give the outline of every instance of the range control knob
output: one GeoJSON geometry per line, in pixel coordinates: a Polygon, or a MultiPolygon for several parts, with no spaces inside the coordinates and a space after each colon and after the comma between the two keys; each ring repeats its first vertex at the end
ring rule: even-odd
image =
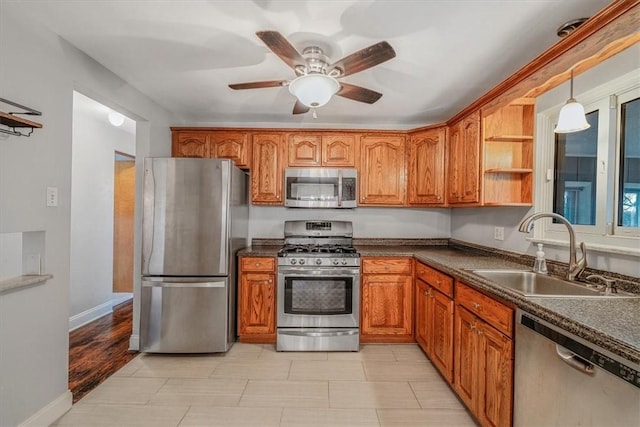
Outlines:
{"type": "Polygon", "coordinates": [[[331,262],[335,265],[338,265],[339,264],[339,260],[338,259],[335,259],[331,262]]]}
{"type": "Polygon", "coordinates": [[[295,259],[291,259],[290,262],[293,266],[294,265],[297,263],[297,260],[295,259]]]}
{"type": "Polygon", "coordinates": [[[347,265],[347,260],[348,259],[344,258],[342,260],[342,265],[347,265]]]}
{"type": "Polygon", "coordinates": [[[321,265],[322,263],[322,259],[318,258],[318,260],[317,258],[315,262],[317,265],[321,265]]]}
{"type": "Polygon", "coordinates": [[[300,259],[299,262],[300,265],[304,265],[305,264],[305,260],[304,259],[300,259]]]}

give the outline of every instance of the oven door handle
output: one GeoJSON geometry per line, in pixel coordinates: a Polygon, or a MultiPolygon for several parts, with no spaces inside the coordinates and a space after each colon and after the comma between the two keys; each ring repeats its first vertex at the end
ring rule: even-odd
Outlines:
{"type": "Polygon", "coordinates": [[[307,330],[305,331],[279,331],[278,333],[282,335],[298,336],[311,337],[326,337],[345,336],[349,336],[358,335],[358,330],[340,330],[324,332],[320,332],[307,330]]]}
{"type": "Polygon", "coordinates": [[[292,269],[286,269],[288,270],[279,269],[278,272],[281,276],[282,275],[289,277],[298,277],[321,276],[348,276],[359,275],[360,273],[359,269],[336,269],[332,268],[324,270],[315,269],[315,270],[310,269],[308,268],[292,269]]]}

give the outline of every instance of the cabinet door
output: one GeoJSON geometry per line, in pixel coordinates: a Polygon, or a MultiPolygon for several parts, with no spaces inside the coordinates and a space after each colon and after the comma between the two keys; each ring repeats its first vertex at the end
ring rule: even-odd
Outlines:
{"type": "Polygon", "coordinates": [[[454,301],[434,289],[430,291],[430,323],[432,326],[430,333],[430,357],[433,363],[440,371],[450,384],[453,382],[453,325],[454,301]]]}
{"type": "Polygon", "coordinates": [[[224,158],[233,160],[238,167],[243,168],[249,168],[249,151],[250,146],[249,141],[249,132],[243,132],[215,131],[210,133],[210,141],[211,151],[210,156],[213,158],[224,158]]]}
{"type": "Polygon", "coordinates": [[[480,199],[480,190],[479,186],[481,161],[480,154],[481,143],[480,138],[480,111],[471,114],[449,128],[448,177],[448,184],[447,199],[450,204],[463,203],[467,204],[478,203],[480,199]]]}
{"type": "Polygon", "coordinates": [[[462,149],[462,131],[461,133],[462,124],[459,122],[449,128],[448,150],[447,183],[447,200],[449,204],[460,203],[462,196],[462,185],[464,163],[462,149]]]}
{"type": "Polygon", "coordinates": [[[360,147],[361,156],[360,165],[360,205],[403,205],[405,200],[405,141],[404,136],[393,136],[383,135],[381,136],[365,136],[361,138],[360,147]]]}
{"type": "Polygon", "coordinates": [[[463,175],[462,197],[461,201],[464,203],[475,203],[479,202],[480,159],[480,113],[479,112],[472,114],[463,120],[462,137],[463,142],[462,147],[464,160],[463,175]]]}
{"type": "Polygon", "coordinates": [[[239,335],[256,334],[275,334],[275,275],[271,273],[245,273],[241,275],[239,295],[239,335]]]}
{"type": "Polygon", "coordinates": [[[476,332],[477,326],[477,318],[460,306],[456,304],[455,311],[454,346],[456,350],[454,360],[454,388],[458,395],[472,412],[477,413],[477,393],[479,377],[480,374],[478,364],[479,354],[478,341],[476,332]]]}
{"type": "Polygon", "coordinates": [[[362,318],[361,331],[362,335],[368,335],[400,336],[412,339],[412,276],[408,275],[380,274],[364,274],[362,288],[362,318]]]}
{"type": "Polygon", "coordinates": [[[513,358],[512,341],[494,329],[484,322],[480,322],[477,331],[480,341],[481,353],[480,368],[479,372],[481,376],[479,386],[479,412],[478,416],[483,426],[511,426],[513,378],[513,358]]]}
{"type": "Polygon", "coordinates": [[[281,134],[275,133],[268,134],[255,134],[253,137],[252,152],[251,193],[251,199],[253,204],[276,205],[283,205],[283,199],[282,191],[283,183],[282,150],[281,134]]]}
{"type": "Polygon", "coordinates": [[[428,331],[429,333],[430,315],[429,304],[430,300],[429,291],[430,287],[420,280],[416,280],[415,305],[415,337],[417,342],[428,355],[430,351],[429,342],[429,338],[428,331]]]}
{"type": "Polygon", "coordinates": [[[304,135],[294,134],[287,137],[287,165],[293,167],[321,166],[321,152],[322,148],[321,137],[320,135],[304,135]]]}
{"type": "Polygon", "coordinates": [[[172,134],[172,157],[185,157],[208,158],[210,155],[210,150],[209,133],[205,131],[191,131],[187,132],[179,131],[172,134]]]}
{"type": "Polygon", "coordinates": [[[349,134],[343,135],[322,135],[322,165],[328,167],[355,167],[356,151],[356,136],[349,134]]]}
{"type": "Polygon", "coordinates": [[[442,127],[412,134],[408,144],[408,205],[439,205],[445,202],[444,188],[445,184],[445,154],[446,128],[442,127]]]}

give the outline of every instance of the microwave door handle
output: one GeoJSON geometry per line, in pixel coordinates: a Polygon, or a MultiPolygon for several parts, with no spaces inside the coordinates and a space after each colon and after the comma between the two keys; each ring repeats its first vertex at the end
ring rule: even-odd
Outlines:
{"type": "Polygon", "coordinates": [[[343,179],[342,172],[341,169],[338,173],[338,207],[342,207],[343,187],[343,179]]]}

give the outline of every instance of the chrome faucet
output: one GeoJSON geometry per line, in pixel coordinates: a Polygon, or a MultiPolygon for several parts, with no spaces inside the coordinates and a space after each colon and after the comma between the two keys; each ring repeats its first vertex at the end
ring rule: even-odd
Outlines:
{"type": "Polygon", "coordinates": [[[575,232],[570,222],[565,218],[559,214],[546,212],[538,212],[540,213],[535,213],[524,219],[519,226],[519,232],[528,233],[533,229],[534,222],[539,219],[547,217],[555,219],[561,222],[567,227],[569,235],[569,266],[567,274],[567,280],[571,281],[575,281],[582,272],[587,267],[586,248],[584,242],[579,243],[582,254],[581,260],[577,260],[576,249],[575,232]]]}

